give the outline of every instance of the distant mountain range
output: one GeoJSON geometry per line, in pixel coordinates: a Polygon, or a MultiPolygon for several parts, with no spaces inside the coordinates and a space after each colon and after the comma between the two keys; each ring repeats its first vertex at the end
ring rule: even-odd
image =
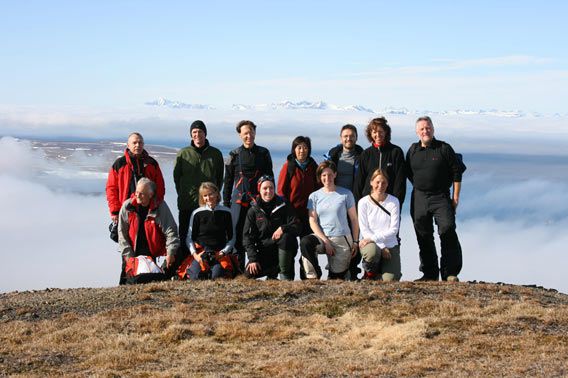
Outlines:
{"type": "Polygon", "coordinates": [[[177,109],[191,109],[208,110],[212,110],[216,108],[209,105],[201,104],[192,104],[169,100],[162,97],[160,97],[156,100],[144,103],[149,106],[167,107],[177,109]]]}
{"type": "MultiPolygon", "coordinates": [[[[247,104],[233,104],[230,109],[238,111],[255,111],[278,110],[307,110],[330,111],[362,112],[380,115],[418,115],[467,116],[478,115],[509,118],[535,118],[544,117],[545,115],[533,112],[529,113],[519,110],[507,111],[494,109],[486,110],[474,110],[464,109],[437,111],[421,110],[410,110],[406,108],[400,108],[388,107],[378,111],[372,109],[361,105],[339,105],[331,104],[321,101],[308,101],[304,100],[296,102],[286,100],[276,103],[251,105],[247,104]]],[[[214,110],[218,108],[205,104],[193,104],[170,100],[160,97],[156,100],[144,103],[149,106],[166,107],[176,109],[214,110]]],[[[563,114],[556,113],[550,116],[557,117],[567,117],[568,114],[563,114]]]]}
{"type": "Polygon", "coordinates": [[[303,109],[326,110],[352,111],[356,111],[372,113],[377,113],[373,110],[359,105],[354,105],[342,106],[331,104],[321,101],[314,102],[306,101],[293,102],[291,101],[283,101],[281,102],[268,104],[254,105],[234,104],[232,107],[233,110],[276,110],[280,109],[293,110],[303,109]]]}

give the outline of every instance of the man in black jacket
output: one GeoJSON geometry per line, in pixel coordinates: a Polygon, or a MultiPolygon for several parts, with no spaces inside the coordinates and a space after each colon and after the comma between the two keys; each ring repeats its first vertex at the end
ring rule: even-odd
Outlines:
{"type": "Polygon", "coordinates": [[[406,156],[407,175],[413,185],[413,189],[410,209],[420,251],[420,270],[424,275],[418,280],[423,281],[437,280],[441,272],[442,280],[453,281],[458,281],[458,276],[462,266],[462,252],[456,231],[455,214],[459,201],[462,177],[462,169],[451,146],[434,138],[434,128],[430,117],[419,117],[416,123],[416,132],[420,140],[410,146],[406,156]],[[437,225],[441,244],[441,257],[439,266],[433,233],[434,233],[432,217],[437,225]],[[450,197],[450,187],[453,187],[453,193],[450,197]]]}
{"type": "Polygon", "coordinates": [[[257,195],[257,181],[263,175],[274,176],[271,155],[267,148],[255,144],[256,130],[257,126],[251,120],[243,120],[238,123],[236,127],[237,132],[242,141],[242,145],[231,151],[225,165],[225,170],[223,190],[223,197],[224,205],[231,209],[233,225],[235,232],[236,241],[235,246],[239,261],[238,274],[244,270],[245,262],[245,252],[242,239],[243,229],[247,211],[250,205],[251,200],[257,195]]]}

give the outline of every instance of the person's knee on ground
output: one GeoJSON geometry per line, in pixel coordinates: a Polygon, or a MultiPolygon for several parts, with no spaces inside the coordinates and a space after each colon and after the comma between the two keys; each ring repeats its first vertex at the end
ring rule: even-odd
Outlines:
{"type": "Polygon", "coordinates": [[[349,270],[344,270],[346,271],[335,273],[331,271],[330,270],[328,277],[329,280],[344,280],[348,271],[349,270]]]}
{"type": "Polygon", "coordinates": [[[211,266],[211,279],[216,279],[223,278],[226,276],[226,272],[221,265],[221,264],[218,263],[211,266]]]}
{"type": "Polygon", "coordinates": [[[353,256],[350,262],[350,264],[348,272],[348,276],[347,278],[352,281],[356,281],[358,279],[358,275],[361,271],[360,267],[359,269],[359,264],[362,260],[361,254],[358,251],[355,256],[353,256]]]}
{"type": "Polygon", "coordinates": [[[381,253],[379,248],[374,242],[370,242],[359,250],[361,254],[363,263],[363,267],[366,272],[378,273],[379,264],[380,264],[381,253]]]}
{"type": "Polygon", "coordinates": [[[197,260],[194,260],[188,269],[188,278],[191,280],[199,280],[201,275],[201,266],[197,260]]]}
{"type": "Polygon", "coordinates": [[[294,266],[294,262],[297,251],[295,250],[285,250],[279,249],[278,253],[280,272],[280,280],[294,280],[295,274],[294,266]]]}
{"type": "Polygon", "coordinates": [[[399,245],[389,248],[390,258],[382,258],[380,265],[380,271],[382,280],[387,282],[390,281],[400,281],[402,275],[401,270],[400,250],[400,246],[399,245]]]}
{"type": "Polygon", "coordinates": [[[267,280],[276,280],[280,271],[279,266],[275,265],[270,267],[269,267],[263,271],[264,274],[267,278],[267,280]]]}
{"type": "Polygon", "coordinates": [[[300,249],[302,256],[301,261],[306,280],[307,279],[317,279],[321,278],[322,273],[318,261],[317,257],[318,253],[317,250],[320,244],[319,240],[316,236],[312,235],[307,235],[301,239],[300,244],[300,249]]]}
{"type": "Polygon", "coordinates": [[[277,243],[278,249],[278,254],[280,273],[280,280],[294,280],[295,275],[294,262],[298,247],[297,238],[285,232],[277,243]]]}

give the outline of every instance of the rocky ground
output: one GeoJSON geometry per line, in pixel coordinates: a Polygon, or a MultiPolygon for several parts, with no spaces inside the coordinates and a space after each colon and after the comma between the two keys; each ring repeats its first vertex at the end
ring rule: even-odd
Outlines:
{"type": "Polygon", "coordinates": [[[170,282],[124,287],[89,289],[58,289],[0,294],[0,373],[11,375],[185,376],[189,375],[212,376],[270,375],[283,376],[466,376],[517,376],[521,375],[562,376],[568,374],[568,296],[551,290],[502,284],[468,283],[294,282],[236,281],[202,282],[170,282]]]}

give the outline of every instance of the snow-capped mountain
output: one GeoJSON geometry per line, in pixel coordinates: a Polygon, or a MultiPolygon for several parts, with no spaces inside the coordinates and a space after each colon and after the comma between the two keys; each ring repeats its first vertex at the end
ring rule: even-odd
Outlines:
{"type": "Polygon", "coordinates": [[[169,100],[162,97],[159,97],[157,100],[146,102],[145,105],[163,107],[167,107],[177,109],[188,109],[211,110],[216,108],[209,105],[203,104],[192,104],[169,100]]]}
{"type": "Polygon", "coordinates": [[[359,105],[353,105],[341,106],[330,104],[329,107],[330,109],[344,111],[351,111],[362,112],[375,113],[375,111],[369,108],[359,105]]]}
{"type": "MultiPolygon", "coordinates": [[[[487,110],[471,110],[467,109],[463,110],[459,109],[457,110],[451,110],[439,112],[439,114],[444,115],[483,115],[499,117],[512,118],[518,118],[527,116],[527,114],[519,110],[513,111],[504,111],[495,109],[487,110]]],[[[536,116],[536,113],[533,113],[532,116],[536,116]]]]}
{"type": "Polygon", "coordinates": [[[406,115],[413,114],[417,113],[415,111],[411,111],[406,108],[402,108],[386,107],[380,113],[379,111],[380,114],[391,115],[406,115]]]}
{"type": "MultiPolygon", "coordinates": [[[[248,104],[232,104],[231,109],[235,111],[266,111],[289,110],[293,111],[300,110],[332,111],[353,112],[361,112],[379,115],[389,116],[424,115],[447,116],[483,116],[505,118],[539,118],[548,116],[543,114],[534,112],[526,112],[519,110],[502,110],[494,109],[484,110],[460,109],[436,111],[426,110],[413,110],[403,107],[386,107],[380,110],[376,110],[360,105],[344,105],[330,104],[323,101],[309,101],[305,100],[297,101],[284,100],[279,102],[252,105],[248,104]]],[[[146,102],[144,105],[180,109],[214,110],[218,108],[205,104],[191,104],[178,101],[169,100],[160,96],[157,100],[146,102]]],[[[566,117],[568,115],[556,113],[552,117],[566,117]]]]}
{"type": "Polygon", "coordinates": [[[314,110],[328,110],[351,111],[357,111],[373,113],[375,112],[373,110],[360,105],[350,105],[344,106],[325,103],[327,102],[319,101],[313,102],[304,100],[295,102],[287,100],[275,103],[254,105],[236,104],[232,105],[233,110],[301,110],[309,109],[314,110]]]}

